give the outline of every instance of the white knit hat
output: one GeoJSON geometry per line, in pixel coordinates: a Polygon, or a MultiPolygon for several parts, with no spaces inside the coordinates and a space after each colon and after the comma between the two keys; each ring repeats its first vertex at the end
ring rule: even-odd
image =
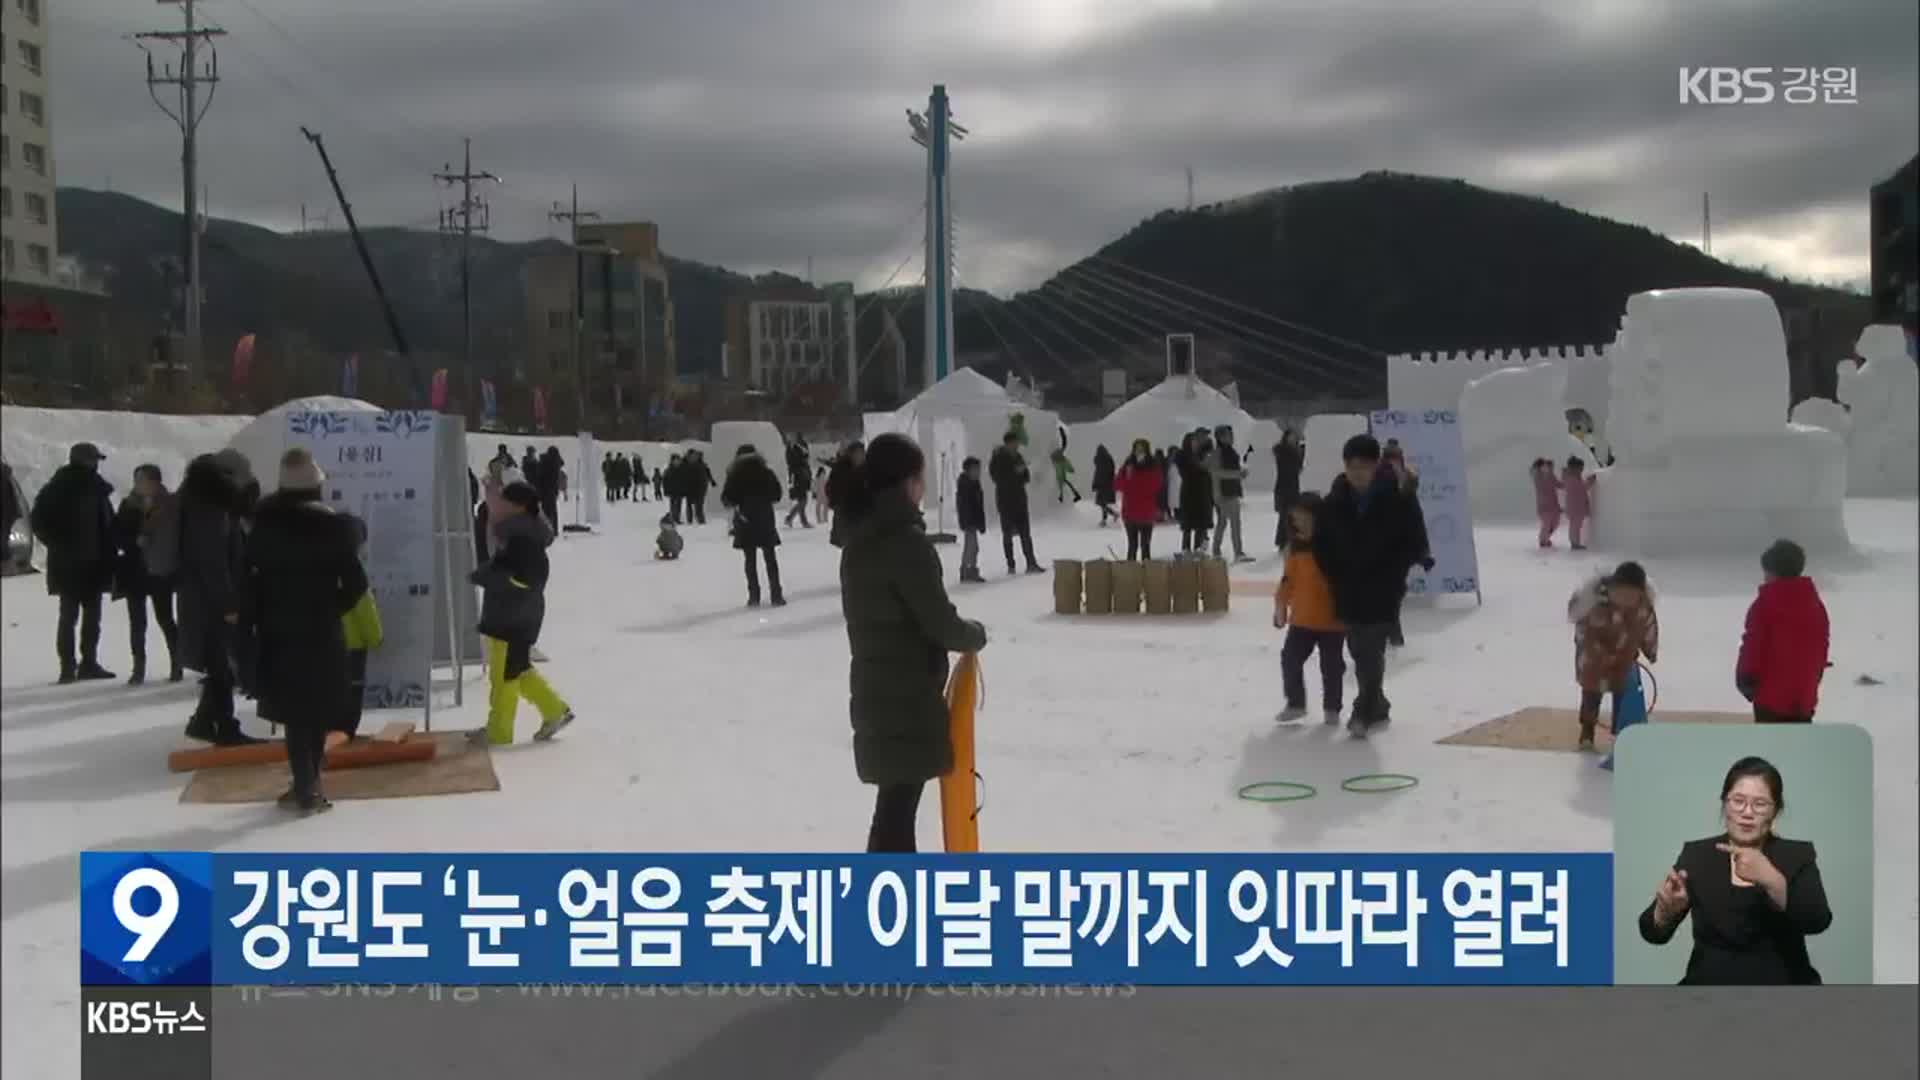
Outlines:
{"type": "Polygon", "coordinates": [[[288,450],[280,461],[279,490],[319,491],[324,488],[326,477],[307,449],[297,447],[288,450]]]}

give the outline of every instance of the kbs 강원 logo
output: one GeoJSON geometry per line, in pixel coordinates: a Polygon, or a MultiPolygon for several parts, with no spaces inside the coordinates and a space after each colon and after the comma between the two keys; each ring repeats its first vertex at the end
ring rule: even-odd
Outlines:
{"type": "Polygon", "coordinates": [[[211,983],[210,925],[212,902],[210,856],[202,853],[141,853],[83,852],[81,863],[81,984],[87,986],[164,985],[206,986],[211,983]]]}
{"type": "Polygon", "coordinates": [[[1679,71],[1679,100],[1681,104],[1727,105],[1732,104],[1765,104],[1780,100],[1790,104],[1858,104],[1858,77],[1856,68],[1682,67],[1679,71]]]}

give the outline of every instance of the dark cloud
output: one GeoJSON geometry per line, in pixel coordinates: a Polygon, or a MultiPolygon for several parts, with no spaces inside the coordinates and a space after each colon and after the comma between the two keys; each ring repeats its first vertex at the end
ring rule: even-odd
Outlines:
{"type": "MultiPolygon", "coordinates": [[[[428,177],[473,137],[476,164],[508,178],[493,195],[496,233],[512,238],[548,232],[547,208],[577,181],[585,203],[609,215],[656,219],[672,252],[745,270],[804,267],[877,285],[910,250],[923,180],[901,113],[943,79],[974,135],[955,159],[961,277],[974,286],[1026,285],[1184,195],[1184,168],[1194,167],[1202,200],[1382,168],[1446,175],[1538,194],[1688,238],[1697,231],[1699,192],[1712,191],[1725,252],[1812,276],[1852,276],[1865,267],[1864,188],[1914,152],[1920,117],[1919,15],[1911,1],[1693,0],[1213,3],[1137,0],[940,4],[919,0],[655,0],[429,0],[401,5],[345,0],[322,6],[279,0],[206,0],[203,9],[230,32],[221,52],[224,81],[203,129],[213,212],[282,225],[332,201],[298,124],[324,131],[361,217],[375,223],[430,223],[444,198],[428,177]],[[1710,107],[1678,102],[1679,66],[1854,66],[1862,75],[1859,105],[1710,107]],[[1074,12],[1095,12],[1108,28],[1072,34],[1047,27],[1074,12]]],[[[145,100],[139,52],[117,37],[172,9],[130,9],[115,0],[62,0],[53,10],[57,163],[63,183],[114,187],[178,205],[177,144],[167,121],[145,100]]]]}

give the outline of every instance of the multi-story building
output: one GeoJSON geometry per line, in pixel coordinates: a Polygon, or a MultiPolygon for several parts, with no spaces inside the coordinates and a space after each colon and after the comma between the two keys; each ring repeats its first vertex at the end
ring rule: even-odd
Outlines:
{"type": "Polygon", "coordinates": [[[1920,331],[1920,244],[1920,158],[1913,158],[1887,179],[1870,189],[1872,302],[1874,322],[1904,325],[1910,334],[1920,331]]]}
{"type": "Polygon", "coordinates": [[[58,284],[58,252],[51,110],[48,103],[49,24],[43,0],[0,0],[0,157],[0,273],[6,280],[45,285],[58,284]]]}
{"type": "Polygon", "coordinates": [[[578,229],[579,249],[542,253],[527,261],[524,286],[530,343],[516,374],[524,381],[545,386],[574,380],[574,350],[578,349],[587,380],[590,412],[611,415],[644,414],[672,382],[677,369],[675,325],[668,275],[655,223],[584,223],[578,229]],[[580,313],[577,345],[574,336],[576,301],[580,313]]]}
{"type": "Polygon", "coordinates": [[[800,394],[832,401],[853,402],[857,396],[858,355],[855,346],[855,307],[853,286],[839,283],[820,288],[795,280],[773,280],[760,282],[749,295],[732,299],[728,304],[726,341],[727,377],[734,386],[784,400],[800,394]]]}

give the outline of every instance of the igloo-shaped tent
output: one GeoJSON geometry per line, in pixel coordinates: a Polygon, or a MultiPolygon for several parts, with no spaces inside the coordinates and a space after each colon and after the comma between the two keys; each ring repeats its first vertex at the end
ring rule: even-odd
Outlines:
{"type": "Polygon", "coordinates": [[[264,493],[274,490],[280,459],[293,444],[288,437],[288,415],[315,412],[379,412],[379,407],[359,399],[330,396],[316,396],[290,400],[254,418],[231,437],[226,448],[238,451],[246,457],[264,493]]]}
{"type": "Polygon", "coordinates": [[[1187,433],[1203,428],[1210,431],[1224,425],[1232,430],[1249,476],[1244,484],[1249,495],[1272,488],[1275,465],[1269,449],[1280,440],[1281,430],[1274,422],[1256,420],[1226,394],[1197,379],[1174,375],[1128,401],[1096,424],[1075,426],[1069,457],[1082,477],[1090,475],[1092,458],[1098,445],[1106,445],[1117,461],[1124,459],[1134,439],[1146,438],[1157,450],[1176,446],[1187,433]]]}
{"type": "MultiPolygon", "coordinates": [[[[925,448],[932,456],[936,429],[950,430],[953,422],[965,433],[958,452],[980,458],[984,465],[1001,444],[1014,416],[1022,416],[1030,444],[1022,449],[1030,470],[1029,503],[1035,514],[1058,505],[1054,497],[1052,469],[1049,458],[1059,441],[1060,423],[1057,414],[1020,403],[995,381],[970,368],[959,368],[892,414],[868,414],[865,427],[867,437],[886,431],[902,432],[926,444],[925,448]]],[[[991,482],[987,480],[990,514],[992,503],[991,482]]],[[[940,482],[936,476],[929,475],[930,485],[940,482]]],[[[1084,480],[1077,478],[1083,492],[1087,486],[1084,480]]]]}

